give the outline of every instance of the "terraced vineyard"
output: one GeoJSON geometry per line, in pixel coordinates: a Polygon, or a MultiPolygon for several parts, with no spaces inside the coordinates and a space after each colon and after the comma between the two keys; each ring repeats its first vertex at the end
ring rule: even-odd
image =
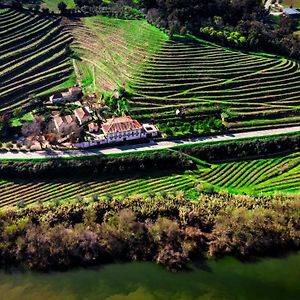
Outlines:
{"type": "Polygon", "coordinates": [[[1,42],[0,47],[0,111],[12,109],[26,102],[31,95],[38,95],[50,90],[69,86],[75,83],[75,78],[73,68],[70,60],[66,51],[66,47],[72,40],[71,36],[63,32],[59,24],[60,20],[55,18],[46,18],[28,13],[23,13],[10,10],[5,10],[0,13],[0,38],[1,42]]]}
{"type": "Polygon", "coordinates": [[[67,32],[73,35],[74,39],[72,47],[80,56],[83,61],[75,60],[75,69],[78,77],[83,86],[92,90],[96,89],[101,92],[106,91],[111,92],[119,86],[125,86],[148,58],[158,51],[167,38],[165,34],[149,24],[145,21],[131,21],[115,19],[104,17],[94,17],[90,18],[85,18],[80,21],[63,20],[67,32]]]}
{"type": "Polygon", "coordinates": [[[53,201],[73,200],[77,201],[81,198],[86,199],[92,199],[93,194],[102,197],[107,197],[110,195],[116,197],[121,197],[133,194],[146,194],[163,192],[182,191],[192,199],[196,199],[197,195],[197,189],[202,185],[203,187],[212,186],[218,191],[228,191],[232,193],[261,194],[272,194],[278,192],[300,194],[300,153],[296,153],[291,155],[274,158],[216,164],[199,165],[198,170],[172,174],[164,172],[164,174],[155,174],[144,176],[134,176],[107,178],[89,178],[61,179],[57,178],[50,180],[0,180],[1,193],[0,194],[0,208],[10,206],[16,205],[21,202],[25,204],[30,204],[40,201],[44,202],[53,201]]]}
{"type": "Polygon", "coordinates": [[[276,158],[264,159],[248,161],[233,162],[215,165],[207,172],[202,172],[200,176],[200,181],[208,183],[220,189],[225,189],[231,192],[238,193],[272,193],[277,192],[300,193],[300,154],[297,153],[292,155],[276,158]]]}
{"type": "Polygon", "coordinates": [[[260,55],[245,53],[224,48],[192,38],[177,37],[174,41],[169,40],[163,33],[143,21],[132,21],[118,20],[102,17],[95,17],[66,23],[67,31],[73,35],[75,40],[73,46],[76,51],[82,57],[82,61],[76,61],[77,74],[83,84],[99,91],[112,91],[118,86],[125,86],[134,96],[129,102],[132,115],[140,120],[154,118],[161,123],[168,123],[168,127],[172,126],[172,122],[183,121],[175,115],[176,108],[185,108],[185,122],[194,121],[213,116],[219,119],[222,112],[226,112],[228,119],[227,126],[232,130],[279,127],[296,125],[300,120],[300,91],[298,87],[300,80],[300,67],[298,62],[270,55],[260,55]]]}
{"type": "Polygon", "coordinates": [[[204,43],[195,43],[182,40],[166,42],[159,53],[155,54],[148,60],[146,69],[136,77],[132,86],[135,96],[132,101],[132,113],[146,119],[149,115],[157,114],[167,121],[174,119],[174,107],[185,107],[192,119],[208,112],[215,108],[220,108],[224,111],[228,111],[228,115],[235,121],[228,124],[231,129],[242,128],[248,129],[253,127],[264,128],[272,126],[288,126],[299,122],[300,91],[298,87],[300,80],[300,70],[299,63],[288,59],[262,56],[247,54],[204,43]]]}
{"type": "Polygon", "coordinates": [[[0,182],[1,191],[0,196],[0,207],[15,205],[21,201],[26,204],[30,204],[39,201],[67,200],[78,199],[78,197],[89,198],[93,195],[104,196],[110,194],[114,196],[121,196],[129,194],[145,194],[149,192],[155,192],[181,190],[186,191],[192,189],[194,180],[192,175],[184,174],[175,174],[158,177],[152,176],[143,178],[139,177],[133,178],[106,179],[61,180],[57,179],[51,180],[30,180],[30,182],[23,180],[10,181],[2,180],[0,182]]]}

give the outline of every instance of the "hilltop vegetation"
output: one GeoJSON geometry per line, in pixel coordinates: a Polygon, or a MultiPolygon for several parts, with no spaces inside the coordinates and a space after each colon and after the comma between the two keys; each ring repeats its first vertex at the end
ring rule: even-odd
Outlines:
{"type": "MultiPolygon", "coordinates": [[[[61,0],[42,0],[41,2],[42,6],[46,6],[47,7],[51,10],[54,11],[58,11],[58,4],[62,2],[61,0]]],[[[67,5],[67,8],[71,8],[70,9],[75,7],[75,3],[74,0],[66,0],[62,1],[67,5]]]]}
{"type": "Polygon", "coordinates": [[[6,10],[1,13],[0,24],[0,37],[1,41],[0,50],[0,110],[4,111],[18,107],[38,95],[42,94],[51,89],[54,90],[58,88],[70,86],[75,83],[74,71],[66,47],[71,42],[72,37],[63,32],[59,24],[60,20],[54,17],[45,18],[39,15],[26,12],[19,12],[12,10],[6,10]]]}

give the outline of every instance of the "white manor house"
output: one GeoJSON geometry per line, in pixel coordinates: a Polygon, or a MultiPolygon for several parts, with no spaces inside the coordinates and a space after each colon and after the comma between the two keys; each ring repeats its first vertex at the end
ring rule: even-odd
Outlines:
{"type": "Polygon", "coordinates": [[[76,144],[76,148],[85,148],[102,145],[109,144],[113,144],[136,140],[140,140],[157,137],[159,135],[159,131],[154,125],[150,124],[142,124],[128,116],[121,117],[114,117],[108,120],[101,125],[102,134],[90,133],[91,139],[90,141],[81,142],[76,144]]]}

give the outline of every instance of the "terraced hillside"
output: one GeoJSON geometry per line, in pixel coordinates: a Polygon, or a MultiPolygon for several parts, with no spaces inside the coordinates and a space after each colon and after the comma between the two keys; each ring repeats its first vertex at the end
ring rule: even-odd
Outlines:
{"type": "Polygon", "coordinates": [[[288,126],[299,122],[300,118],[299,112],[300,92],[298,86],[300,82],[300,68],[299,63],[288,59],[247,54],[204,43],[195,43],[181,40],[177,41],[166,41],[160,52],[155,54],[148,60],[146,69],[134,78],[133,90],[135,95],[132,101],[132,112],[141,118],[147,118],[151,115],[157,114],[159,118],[165,121],[174,121],[174,108],[183,106],[187,111],[187,116],[193,119],[218,108],[227,113],[229,120],[227,125],[232,129],[240,128],[249,129],[254,127],[265,128],[272,126],[288,126]]]}
{"type": "Polygon", "coordinates": [[[49,17],[45,18],[41,16],[18,12],[11,10],[5,10],[0,15],[0,38],[1,42],[0,47],[0,111],[12,109],[28,101],[29,96],[34,94],[39,95],[51,89],[70,86],[75,83],[75,78],[72,64],[68,56],[66,49],[67,45],[71,42],[72,37],[61,30],[59,19],[49,17]]]}
{"type": "Polygon", "coordinates": [[[256,55],[228,49],[191,38],[187,39],[178,36],[175,41],[171,41],[161,32],[143,21],[129,21],[100,17],[93,17],[74,22],[67,21],[67,30],[73,35],[75,40],[73,46],[76,51],[82,57],[82,61],[76,61],[76,72],[84,86],[88,86],[101,92],[114,90],[118,86],[125,86],[134,96],[129,102],[132,115],[139,119],[146,119],[155,118],[157,122],[164,124],[169,128],[178,126],[178,122],[190,122],[214,116],[219,120],[225,111],[226,126],[233,130],[246,130],[258,128],[269,128],[296,125],[300,120],[299,108],[300,92],[298,86],[300,82],[300,67],[298,62],[270,55],[256,55]],[[176,108],[181,108],[185,113],[185,119],[175,116],[176,108]]]}
{"type": "Polygon", "coordinates": [[[174,175],[138,177],[117,178],[95,179],[61,180],[63,179],[45,180],[30,180],[30,182],[23,180],[10,181],[6,180],[0,180],[1,193],[0,194],[0,208],[6,206],[15,205],[21,202],[29,204],[39,201],[70,200],[74,199],[91,197],[93,195],[98,195],[99,197],[106,196],[110,194],[114,196],[120,196],[131,194],[143,194],[160,192],[162,191],[167,192],[179,189],[185,191],[193,188],[193,176],[186,174],[174,174],[174,175]]]}
{"type": "Polygon", "coordinates": [[[15,205],[22,203],[27,204],[31,204],[40,201],[44,202],[51,201],[56,201],[88,199],[92,199],[93,195],[101,197],[121,197],[133,194],[141,194],[150,195],[153,193],[162,193],[176,191],[181,191],[185,193],[188,198],[195,200],[200,189],[213,187],[217,191],[227,191],[238,194],[244,193],[249,194],[272,194],[277,192],[299,194],[300,192],[300,152],[286,156],[273,158],[244,161],[237,161],[228,163],[216,164],[199,164],[198,170],[181,173],[170,173],[166,172],[136,176],[96,178],[82,178],[78,177],[69,179],[55,178],[51,180],[37,180],[18,179],[14,180],[0,179],[0,208],[15,205]]]}
{"type": "Polygon", "coordinates": [[[220,189],[226,189],[232,192],[239,193],[272,193],[277,192],[300,193],[300,154],[296,153],[291,155],[277,158],[262,159],[256,160],[235,162],[213,165],[209,171],[201,172],[199,177],[201,182],[205,182],[220,189]]]}
{"type": "Polygon", "coordinates": [[[143,65],[146,60],[159,50],[167,38],[165,34],[144,21],[131,21],[115,19],[104,17],[93,17],[75,21],[64,20],[64,24],[68,33],[73,34],[74,40],[72,47],[80,56],[82,61],[76,60],[75,63],[77,76],[84,87],[92,90],[96,89],[100,92],[106,91],[111,92],[119,86],[125,86],[130,82],[134,75],[143,65]]]}

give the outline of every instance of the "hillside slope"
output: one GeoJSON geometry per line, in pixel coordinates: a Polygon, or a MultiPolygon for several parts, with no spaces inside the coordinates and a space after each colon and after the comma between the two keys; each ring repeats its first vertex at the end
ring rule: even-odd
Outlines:
{"type": "Polygon", "coordinates": [[[60,20],[56,18],[49,17],[45,18],[41,16],[28,13],[23,13],[10,10],[1,12],[0,25],[0,110],[3,111],[14,108],[27,101],[30,95],[39,95],[49,90],[69,85],[75,83],[75,78],[72,79],[73,67],[67,53],[66,48],[71,41],[72,37],[63,32],[59,24],[60,20]]]}
{"type": "Polygon", "coordinates": [[[120,20],[102,17],[93,17],[66,23],[68,31],[74,38],[73,47],[83,61],[76,61],[76,72],[82,84],[91,90],[112,92],[118,86],[125,86],[133,95],[129,103],[132,115],[136,118],[143,120],[153,118],[163,127],[174,132],[202,132],[201,120],[212,117],[221,118],[221,113],[225,112],[226,125],[233,131],[240,130],[266,129],[276,127],[293,126],[300,121],[299,107],[300,101],[300,91],[298,87],[300,80],[300,66],[298,62],[272,55],[244,53],[190,38],[186,39],[179,37],[172,41],[162,32],[143,21],[120,20]],[[176,108],[184,109],[185,113],[184,119],[175,115],[176,108]]]}
{"type": "Polygon", "coordinates": [[[88,177],[78,175],[73,178],[37,179],[8,179],[0,178],[0,186],[1,190],[0,199],[0,208],[8,206],[13,206],[21,202],[25,204],[31,204],[40,201],[61,201],[73,199],[90,198],[94,195],[101,197],[122,197],[133,194],[152,195],[155,193],[171,193],[175,191],[181,191],[187,195],[191,199],[195,198],[200,190],[209,191],[209,189],[214,189],[218,191],[227,191],[235,194],[266,195],[272,195],[277,193],[298,195],[300,190],[300,153],[293,153],[293,154],[271,158],[237,161],[215,164],[206,164],[200,163],[197,170],[190,170],[183,172],[162,171],[142,173],[134,175],[130,174],[109,176],[98,176],[94,174],[88,177]]]}
{"type": "Polygon", "coordinates": [[[176,121],[173,108],[182,107],[187,110],[186,121],[217,109],[227,112],[228,118],[228,125],[232,130],[241,129],[266,128],[276,126],[288,126],[297,124],[300,120],[298,108],[300,103],[300,91],[298,87],[300,80],[300,66],[298,62],[282,58],[249,54],[224,48],[209,44],[178,39],[180,40],[166,42],[159,53],[154,55],[147,63],[147,67],[137,76],[131,87],[134,91],[135,96],[132,100],[133,113],[143,118],[156,114],[161,121],[176,121]]]}
{"type": "Polygon", "coordinates": [[[111,92],[118,87],[127,85],[132,79],[134,75],[143,65],[143,63],[159,50],[167,39],[166,35],[145,21],[140,21],[136,20],[132,21],[115,19],[100,16],[75,21],[65,20],[64,24],[68,33],[73,34],[74,40],[72,47],[79,55],[81,59],[75,61],[77,75],[83,86],[89,90],[104,91],[111,92]]]}

